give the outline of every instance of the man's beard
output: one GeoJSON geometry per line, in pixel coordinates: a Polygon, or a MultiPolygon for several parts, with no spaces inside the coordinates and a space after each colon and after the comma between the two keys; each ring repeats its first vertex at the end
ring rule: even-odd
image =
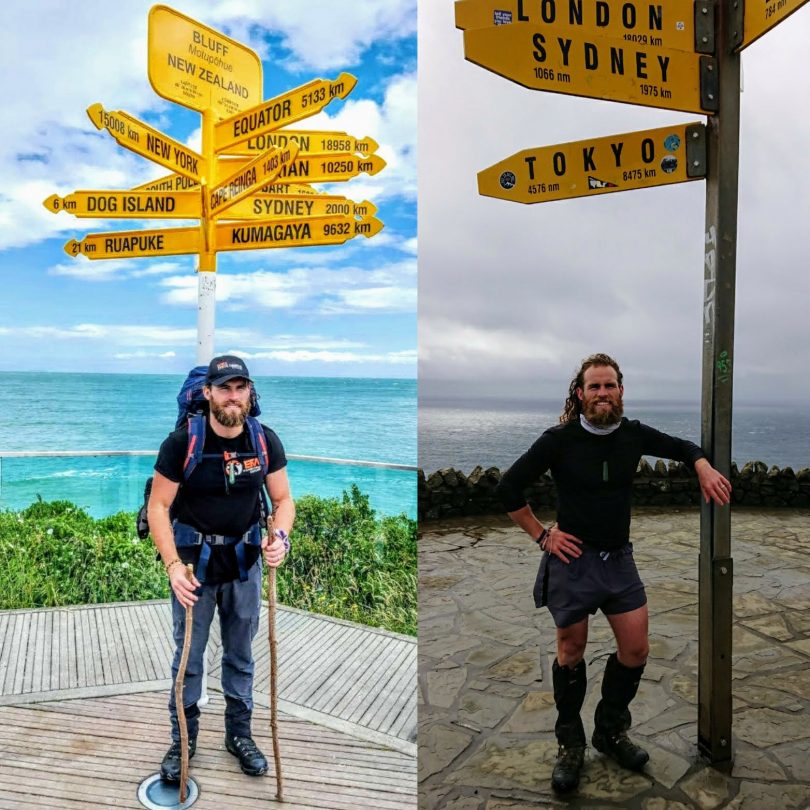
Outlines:
{"type": "Polygon", "coordinates": [[[623,401],[620,397],[618,400],[611,400],[609,404],[613,405],[610,409],[597,407],[600,400],[593,399],[587,402],[583,403],[583,414],[588,422],[595,427],[609,427],[619,423],[623,415],[623,401]]]}
{"type": "Polygon", "coordinates": [[[210,404],[211,415],[224,427],[238,427],[243,425],[250,409],[249,401],[241,405],[238,403],[231,403],[227,406],[220,406],[212,400],[210,404]],[[236,404],[240,409],[237,411],[231,410],[232,405],[236,404]]]}

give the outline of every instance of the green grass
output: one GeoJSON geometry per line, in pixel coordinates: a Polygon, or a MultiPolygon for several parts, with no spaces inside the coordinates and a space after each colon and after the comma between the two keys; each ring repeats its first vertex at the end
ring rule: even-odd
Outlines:
{"type": "MultiPolygon", "coordinates": [[[[377,518],[365,495],[355,487],[337,500],[305,496],[296,503],[298,515],[292,536],[293,550],[278,573],[278,600],[286,605],[412,635],[416,634],[416,522],[404,516],[377,518]]],[[[169,596],[168,581],[150,539],[140,541],[135,531],[135,513],[123,512],[98,520],[68,501],[38,502],[23,510],[0,512],[0,609],[18,609],[165,598],[169,596]]]]}

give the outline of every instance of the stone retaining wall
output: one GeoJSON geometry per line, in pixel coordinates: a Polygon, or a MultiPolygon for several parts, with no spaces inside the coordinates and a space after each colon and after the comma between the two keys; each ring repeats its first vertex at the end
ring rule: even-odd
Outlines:
{"type": "MultiPolygon", "coordinates": [[[[448,517],[481,514],[503,514],[503,509],[494,493],[502,473],[495,467],[484,469],[478,465],[468,476],[454,468],[444,468],[426,477],[423,470],[418,471],[418,516],[421,521],[448,517]]],[[[747,462],[741,470],[732,464],[732,503],[736,505],[778,507],[810,507],[810,469],[804,468],[795,474],[791,467],[769,469],[762,461],[747,462]]],[[[700,492],[696,476],[681,463],[658,460],[654,467],[642,458],[634,482],[634,504],[640,506],[700,505],[700,492]]],[[[525,493],[533,507],[554,508],[556,501],[556,488],[550,476],[546,474],[525,493]]]]}

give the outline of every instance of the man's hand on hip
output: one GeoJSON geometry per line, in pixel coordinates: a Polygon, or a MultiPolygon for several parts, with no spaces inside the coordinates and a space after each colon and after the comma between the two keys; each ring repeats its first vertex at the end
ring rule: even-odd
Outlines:
{"type": "Polygon", "coordinates": [[[547,551],[553,554],[566,564],[570,562],[566,554],[573,558],[578,558],[582,553],[581,547],[582,541],[573,535],[565,532],[554,526],[550,531],[545,546],[547,551]]]}
{"type": "Polygon", "coordinates": [[[266,564],[275,568],[282,564],[286,555],[285,545],[282,539],[276,535],[268,535],[262,539],[262,548],[266,564]]]}

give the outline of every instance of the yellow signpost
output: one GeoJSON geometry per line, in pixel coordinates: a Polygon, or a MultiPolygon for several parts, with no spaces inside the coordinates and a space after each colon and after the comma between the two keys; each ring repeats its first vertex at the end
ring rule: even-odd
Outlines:
{"type": "Polygon", "coordinates": [[[119,144],[184,176],[199,182],[206,174],[204,157],[186,146],[122,111],[105,111],[101,104],[93,104],[86,111],[97,130],[106,129],[119,144]]]}
{"type": "Polygon", "coordinates": [[[741,27],[742,35],[736,50],[744,49],[785,19],[791,14],[806,4],[809,0],[745,0],[743,7],[743,24],[741,27]]]}
{"type": "Polygon", "coordinates": [[[153,230],[140,230],[125,232],[87,234],[80,240],[69,240],[64,247],[65,252],[72,257],[81,254],[92,260],[103,259],[121,259],[139,257],[149,257],[198,253],[201,248],[201,236],[199,227],[153,230]]]}
{"type": "Polygon", "coordinates": [[[216,250],[237,250],[267,248],[279,248],[342,244],[358,235],[370,238],[382,230],[384,224],[373,216],[358,220],[350,216],[292,220],[280,222],[273,219],[247,223],[237,222],[225,222],[216,225],[216,250]]]}
{"type": "Polygon", "coordinates": [[[148,21],[148,78],[155,92],[162,97],[199,112],[212,111],[221,119],[261,103],[263,85],[261,60],[254,51],[222,34],[164,5],[156,5],[150,9],[148,21]]]}
{"type": "Polygon", "coordinates": [[[335,81],[316,79],[216,124],[214,132],[214,152],[223,153],[235,145],[252,138],[256,138],[318,113],[335,98],[345,98],[355,86],[357,81],[355,77],[347,73],[341,73],[335,81]]]}
{"type": "Polygon", "coordinates": [[[374,216],[378,210],[369,200],[358,203],[341,196],[324,195],[314,196],[292,195],[254,194],[248,199],[241,200],[228,209],[225,219],[272,219],[280,220],[305,217],[345,216],[366,217],[374,216]]]}
{"type": "Polygon", "coordinates": [[[521,23],[463,31],[465,56],[469,61],[532,89],[690,112],[704,113],[717,109],[716,74],[713,57],[669,48],[635,44],[619,39],[521,23]]]}
{"type": "Polygon", "coordinates": [[[323,182],[327,183],[347,181],[363,173],[374,176],[386,166],[385,161],[377,154],[362,158],[352,154],[339,154],[331,156],[309,157],[299,158],[283,168],[279,175],[279,179],[286,180],[302,180],[310,182],[323,182]]]}
{"type": "Polygon", "coordinates": [[[522,203],[535,203],[678,183],[706,177],[705,128],[700,122],[580,141],[522,151],[478,173],[479,194],[522,203]]]}
{"type": "Polygon", "coordinates": [[[272,183],[297,155],[299,146],[293,142],[284,147],[273,147],[251,161],[210,190],[207,196],[208,212],[211,217],[219,217],[233,204],[253,193],[263,186],[272,183]]]}
{"type": "Polygon", "coordinates": [[[598,36],[619,39],[638,45],[673,48],[688,51],[696,50],[695,0],[670,0],[655,2],[644,0],[555,0],[543,2],[539,0],[458,0],[455,4],[455,22],[458,29],[473,29],[501,25],[531,23],[538,32],[553,27],[555,34],[566,35],[577,33],[586,37],[598,36]]]}
{"type": "Polygon", "coordinates": [[[273,146],[283,146],[290,142],[297,142],[300,156],[326,155],[337,153],[356,153],[362,155],[369,155],[375,153],[379,146],[375,140],[369,137],[358,139],[344,132],[333,132],[298,130],[279,130],[249,139],[228,149],[228,154],[249,156],[257,154],[273,146]]]}
{"type": "Polygon", "coordinates": [[[81,218],[161,218],[192,219],[201,218],[201,200],[199,192],[191,191],[172,192],[168,191],[98,191],[80,190],[63,197],[53,194],[43,202],[44,207],[54,213],[64,211],[81,218]]]}

